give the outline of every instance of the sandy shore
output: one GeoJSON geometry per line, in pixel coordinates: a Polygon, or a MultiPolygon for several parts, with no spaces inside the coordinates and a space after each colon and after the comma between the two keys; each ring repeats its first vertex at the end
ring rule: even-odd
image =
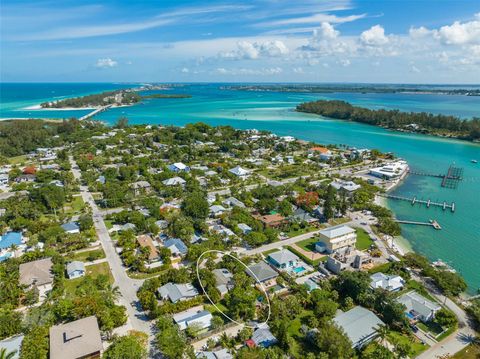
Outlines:
{"type": "MultiPolygon", "coordinates": [[[[38,105],[29,106],[22,109],[23,110],[30,110],[37,111],[35,110],[56,111],[67,111],[86,110],[95,110],[100,108],[104,106],[79,107],[72,107],[52,108],[53,107],[43,108],[40,104],[36,104],[38,105]]],[[[115,105],[110,108],[113,108],[128,107],[133,106],[136,104],[140,103],[139,101],[138,103],[125,105],[115,105]]]]}

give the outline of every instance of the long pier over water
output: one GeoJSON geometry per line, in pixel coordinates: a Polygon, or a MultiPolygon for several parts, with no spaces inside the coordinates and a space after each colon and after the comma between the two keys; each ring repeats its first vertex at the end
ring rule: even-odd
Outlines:
{"type": "Polygon", "coordinates": [[[455,189],[458,185],[458,183],[462,180],[463,172],[463,168],[458,167],[451,165],[448,169],[447,174],[439,174],[416,171],[409,170],[409,174],[432,177],[440,178],[442,179],[441,186],[447,188],[455,189]]]}
{"type": "Polygon", "coordinates": [[[82,120],[86,120],[96,115],[97,114],[106,110],[113,106],[112,104],[108,104],[110,105],[103,106],[99,108],[98,108],[91,112],[86,115],[83,116],[79,118],[80,122],[82,120]]]}
{"type": "Polygon", "coordinates": [[[382,193],[383,194],[378,194],[378,195],[386,198],[405,201],[409,202],[413,205],[417,203],[426,205],[427,208],[431,207],[429,206],[434,206],[442,208],[443,210],[450,209],[453,213],[455,210],[455,204],[453,201],[451,204],[446,202],[447,201],[441,202],[436,202],[429,199],[427,200],[417,199],[417,197],[410,198],[406,197],[393,195],[382,193]]]}

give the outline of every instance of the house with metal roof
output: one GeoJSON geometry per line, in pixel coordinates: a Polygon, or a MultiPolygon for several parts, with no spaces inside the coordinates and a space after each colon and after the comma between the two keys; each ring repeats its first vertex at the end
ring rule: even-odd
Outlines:
{"type": "Polygon", "coordinates": [[[333,321],[338,326],[343,330],[352,343],[352,348],[360,348],[372,341],[377,335],[377,329],[384,324],[373,312],[360,306],[356,306],[348,311],[337,314],[333,321]]]}
{"type": "Polygon", "coordinates": [[[240,223],[236,226],[242,231],[242,233],[246,235],[247,234],[249,234],[252,230],[252,228],[246,224],[244,223],[240,223]]]}
{"type": "Polygon", "coordinates": [[[83,262],[79,261],[73,261],[69,263],[68,263],[66,267],[66,270],[68,278],[71,279],[77,278],[81,277],[85,275],[85,266],[83,262]]]}
{"type": "Polygon", "coordinates": [[[277,268],[283,270],[296,267],[299,260],[299,257],[287,249],[282,249],[282,250],[271,253],[267,256],[267,261],[277,268]]]}
{"type": "Polygon", "coordinates": [[[350,247],[354,247],[356,242],[357,237],[355,229],[352,228],[346,225],[336,225],[338,226],[329,227],[324,229],[319,232],[320,242],[324,242],[327,253],[332,253],[345,248],[350,247]]]}
{"type": "Polygon", "coordinates": [[[157,291],[160,297],[164,300],[169,300],[173,303],[186,300],[193,298],[199,294],[196,288],[189,283],[185,284],[178,284],[170,282],[160,287],[157,291]]]}
{"type": "Polygon", "coordinates": [[[275,280],[279,274],[267,264],[262,261],[258,263],[248,266],[248,270],[245,270],[247,274],[256,280],[258,280],[267,287],[277,284],[275,280]]]}
{"type": "Polygon", "coordinates": [[[196,359],[233,359],[233,355],[229,353],[227,349],[223,348],[218,350],[212,351],[207,351],[197,352],[196,355],[196,359]]]}
{"type": "Polygon", "coordinates": [[[228,171],[233,174],[239,178],[243,178],[242,179],[246,178],[250,175],[250,171],[241,167],[242,166],[237,166],[233,168],[228,171]]]}
{"type": "Polygon", "coordinates": [[[273,335],[268,327],[264,327],[260,328],[257,328],[252,335],[251,339],[250,339],[246,341],[247,346],[252,347],[260,347],[267,348],[272,346],[275,345],[278,341],[274,335],[273,335]]]}
{"type": "Polygon", "coordinates": [[[130,186],[131,189],[133,189],[134,195],[138,195],[143,194],[150,193],[152,188],[149,182],[144,180],[143,180],[132,183],[130,186]]]}
{"type": "Polygon", "coordinates": [[[175,323],[179,326],[180,330],[184,330],[188,327],[192,325],[198,325],[200,329],[205,329],[210,327],[212,318],[212,314],[206,310],[200,310],[193,308],[173,315],[173,319],[175,323]]]}
{"type": "Polygon", "coordinates": [[[183,256],[187,254],[188,250],[187,246],[178,238],[169,238],[164,242],[164,246],[169,249],[174,256],[183,256]]]}
{"type": "Polygon", "coordinates": [[[400,291],[405,285],[405,280],[401,276],[395,275],[390,275],[379,272],[371,275],[370,278],[371,279],[370,286],[373,290],[374,289],[380,288],[390,292],[400,291]]]}
{"type": "Polygon", "coordinates": [[[441,308],[439,304],[428,299],[424,297],[415,291],[411,291],[404,294],[395,300],[402,304],[406,307],[405,311],[408,318],[415,320],[420,320],[424,322],[427,322],[434,319],[435,315],[441,308]]]}
{"type": "Polygon", "coordinates": [[[63,224],[62,223],[61,227],[65,232],[66,233],[71,234],[75,234],[80,233],[80,228],[78,224],[74,222],[68,222],[63,224]]]}
{"type": "Polygon", "coordinates": [[[168,166],[169,170],[176,173],[183,172],[188,172],[190,171],[190,167],[181,162],[176,162],[178,163],[174,163],[168,166]]]}
{"type": "Polygon", "coordinates": [[[211,217],[219,216],[226,212],[228,210],[221,205],[213,205],[209,207],[209,212],[211,217]]]}
{"type": "Polygon", "coordinates": [[[166,186],[172,186],[181,185],[181,186],[185,185],[186,181],[183,178],[179,177],[172,177],[174,178],[170,178],[163,181],[161,182],[166,186]]]}
{"type": "Polygon", "coordinates": [[[92,358],[99,358],[103,349],[102,340],[96,316],[91,316],[64,324],[57,325],[50,328],[50,359],[69,359],[92,358]]]}
{"type": "Polygon", "coordinates": [[[222,204],[228,207],[237,207],[244,208],[246,207],[245,204],[236,198],[234,197],[229,197],[223,201],[222,200],[222,204]]]}

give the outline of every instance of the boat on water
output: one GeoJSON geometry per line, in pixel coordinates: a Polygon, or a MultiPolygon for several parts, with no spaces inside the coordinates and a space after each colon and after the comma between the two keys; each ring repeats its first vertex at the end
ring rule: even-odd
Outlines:
{"type": "Polygon", "coordinates": [[[474,159],[472,159],[471,162],[475,164],[479,162],[478,161],[474,159]]]}
{"type": "Polygon", "coordinates": [[[437,259],[439,260],[433,262],[432,265],[437,268],[447,270],[445,271],[449,271],[453,273],[454,273],[457,271],[454,269],[449,265],[440,259],[437,259]]]}

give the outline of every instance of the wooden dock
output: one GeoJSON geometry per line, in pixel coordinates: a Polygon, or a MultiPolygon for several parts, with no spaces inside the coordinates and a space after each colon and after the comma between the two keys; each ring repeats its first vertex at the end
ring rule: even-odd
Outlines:
{"type": "Polygon", "coordinates": [[[439,223],[435,220],[431,220],[428,222],[409,221],[407,220],[394,220],[398,223],[405,224],[417,225],[430,226],[437,230],[441,230],[442,228],[439,223]]]}
{"type": "Polygon", "coordinates": [[[387,198],[396,200],[400,200],[410,202],[413,206],[417,203],[426,205],[427,208],[430,208],[430,206],[440,207],[444,210],[449,209],[453,212],[455,211],[455,204],[453,201],[450,205],[449,203],[445,201],[441,202],[436,202],[429,199],[427,200],[418,199],[416,196],[412,198],[411,198],[400,196],[392,195],[383,193],[377,195],[387,198]]]}
{"type": "Polygon", "coordinates": [[[413,175],[433,177],[440,178],[442,179],[441,186],[447,188],[455,189],[458,185],[458,183],[462,180],[463,172],[463,168],[458,167],[451,165],[448,169],[446,174],[440,174],[424,172],[419,171],[409,170],[408,173],[413,175]]]}

